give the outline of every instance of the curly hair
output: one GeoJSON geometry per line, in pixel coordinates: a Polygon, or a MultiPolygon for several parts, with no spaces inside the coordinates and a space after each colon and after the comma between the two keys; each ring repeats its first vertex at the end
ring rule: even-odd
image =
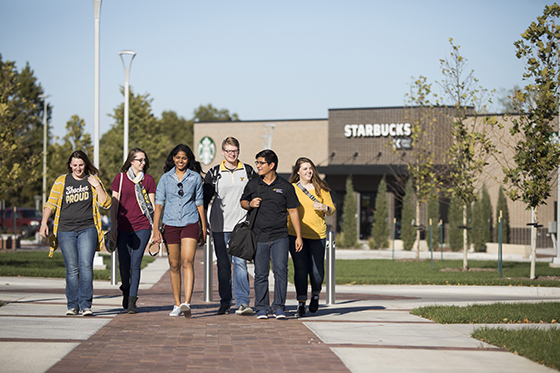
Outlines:
{"type": "Polygon", "coordinates": [[[171,151],[167,158],[163,169],[165,173],[171,170],[175,165],[174,158],[178,152],[183,151],[186,155],[188,160],[187,164],[187,168],[200,174],[202,174],[202,168],[200,162],[196,161],[194,154],[190,148],[190,147],[184,144],[179,144],[171,151]]]}

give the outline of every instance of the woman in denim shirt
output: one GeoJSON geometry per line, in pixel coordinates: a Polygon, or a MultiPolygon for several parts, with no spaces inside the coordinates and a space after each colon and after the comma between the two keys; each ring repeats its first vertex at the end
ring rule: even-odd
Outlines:
{"type": "Polygon", "coordinates": [[[187,145],[181,144],[173,149],[167,158],[164,168],[164,172],[157,186],[156,193],[153,232],[153,241],[157,243],[165,242],[168,252],[171,282],[175,303],[169,316],[179,316],[182,312],[185,317],[191,317],[190,302],[194,285],[194,260],[197,244],[204,245],[206,233],[206,221],[203,203],[203,186],[201,174],[202,170],[191,149],[187,145]],[[181,304],[181,265],[184,273],[183,283],[185,291],[185,302],[181,304]],[[162,229],[163,233],[160,233],[159,225],[163,210],[162,229]]]}

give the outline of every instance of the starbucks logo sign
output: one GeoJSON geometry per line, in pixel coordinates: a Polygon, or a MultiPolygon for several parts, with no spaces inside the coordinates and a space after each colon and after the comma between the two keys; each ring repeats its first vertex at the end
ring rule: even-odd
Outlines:
{"type": "Polygon", "coordinates": [[[204,165],[208,165],[212,162],[214,158],[216,153],[216,149],[214,141],[210,137],[206,136],[199,141],[198,147],[198,155],[199,159],[204,165]]]}

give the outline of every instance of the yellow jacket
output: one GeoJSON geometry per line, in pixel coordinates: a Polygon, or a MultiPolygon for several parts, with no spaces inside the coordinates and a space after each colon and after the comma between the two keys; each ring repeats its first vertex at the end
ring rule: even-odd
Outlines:
{"type": "MultiPolygon", "coordinates": [[[[306,239],[321,239],[326,238],[325,212],[316,210],[313,207],[313,201],[295,184],[293,184],[300,204],[298,211],[301,222],[301,227],[302,237],[306,239]]],[[[335,209],[330,193],[322,189],[320,198],[316,193],[317,190],[313,189],[308,191],[322,203],[330,207],[329,216],[334,213],[335,209]]],[[[288,215],[288,227],[290,235],[295,236],[296,234],[290,219],[288,215]]]]}
{"type": "MultiPolygon", "coordinates": [[[[58,177],[55,181],[51,190],[48,201],[45,203],[45,207],[50,208],[55,214],[53,226],[53,232],[54,238],[50,238],[50,248],[49,257],[52,257],[54,252],[58,247],[58,241],[57,236],[60,210],[62,203],[62,199],[67,173],[58,177]]],[[[100,252],[103,241],[103,237],[101,217],[99,207],[109,209],[111,206],[112,199],[108,193],[105,202],[100,204],[97,192],[95,188],[92,188],[92,197],[94,223],[97,230],[98,238],[98,244],[96,250],[100,252]]],[[[105,190],[101,180],[96,176],[95,176],[101,185],[101,187],[105,190]]]]}

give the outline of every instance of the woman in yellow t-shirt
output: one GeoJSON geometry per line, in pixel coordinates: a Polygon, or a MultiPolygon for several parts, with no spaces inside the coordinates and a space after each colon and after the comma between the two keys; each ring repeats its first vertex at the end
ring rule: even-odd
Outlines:
{"type": "Polygon", "coordinates": [[[301,229],[303,240],[303,248],[298,252],[295,247],[296,234],[289,218],[288,220],[290,251],[294,266],[294,281],[298,303],[297,317],[304,317],[306,309],[308,277],[311,284],[312,297],[309,306],[309,311],[314,313],[318,310],[320,293],[324,276],[324,265],[326,232],[325,215],[329,216],[333,214],[335,210],[328,185],[318,176],[315,165],[309,158],[302,157],[297,160],[289,181],[293,184],[300,203],[298,210],[301,221],[301,229]]]}

